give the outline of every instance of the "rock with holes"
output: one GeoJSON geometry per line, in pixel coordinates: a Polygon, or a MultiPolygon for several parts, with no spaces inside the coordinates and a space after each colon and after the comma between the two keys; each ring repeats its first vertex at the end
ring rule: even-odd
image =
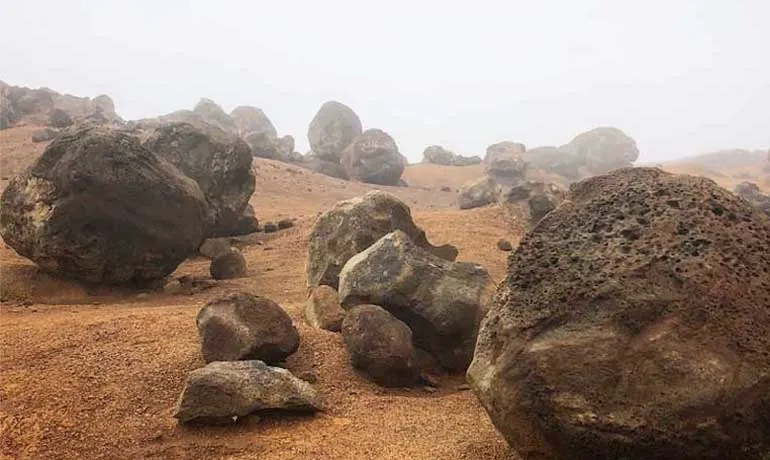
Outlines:
{"type": "Polygon", "coordinates": [[[342,153],[340,162],[351,179],[367,183],[393,186],[400,185],[401,176],[407,164],[405,157],[400,153],[394,139],[384,131],[377,129],[368,129],[351,142],[342,153]]]}
{"type": "Polygon", "coordinates": [[[501,192],[501,188],[494,179],[488,176],[484,176],[481,178],[464,184],[461,188],[458,195],[458,205],[460,209],[469,209],[484,206],[495,203],[499,200],[501,192]]]}
{"type": "Polygon", "coordinates": [[[381,307],[374,305],[359,305],[352,308],[342,323],[342,336],[352,365],[366,374],[377,384],[387,387],[406,387],[414,385],[420,376],[420,369],[416,350],[412,341],[412,332],[408,326],[381,307]]]}
{"type": "Polygon", "coordinates": [[[48,272],[88,282],[110,284],[146,283],[167,277],[184,259],[196,252],[205,235],[207,204],[198,185],[176,168],[139,144],[138,140],[126,134],[104,128],[90,128],[64,133],[47,146],[41,157],[23,174],[12,181],[2,195],[0,210],[0,232],[4,242],[48,272]]]}
{"type": "Polygon", "coordinates": [[[299,345],[299,335],[290,318],[281,306],[269,299],[241,292],[228,295],[208,302],[199,312],[196,321],[201,343],[202,356],[206,362],[256,359],[272,364],[279,363],[296,351],[299,345]]]}
{"type": "Polygon", "coordinates": [[[381,191],[372,191],[363,196],[340,202],[332,209],[322,214],[315,223],[309,238],[306,272],[309,286],[327,285],[337,289],[340,270],[350,258],[369,247],[383,236],[395,230],[402,230],[419,246],[447,260],[454,260],[457,256],[457,249],[449,245],[435,247],[430,244],[424,231],[414,223],[408,206],[392,194],[381,191]]]}
{"type": "Polygon", "coordinates": [[[483,267],[469,263],[448,261],[435,256],[416,245],[404,232],[397,230],[383,237],[364,251],[354,256],[345,264],[340,275],[339,293],[344,307],[348,308],[359,304],[371,304],[380,305],[412,328],[416,345],[437,357],[442,366],[450,370],[465,370],[471,360],[479,323],[485,312],[492,284],[487,272],[483,267]]]}
{"type": "Polygon", "coordinates": [[[247,273],[247,264],[244,256],[238,250],[232,249],[213,258],[210,265],[210,274],[214,279],[219,280],[232,279],[245,277],[247,273]]]}
{"type": "Polygon", "coordinates": [[[523,459],[607,460],[764,459],[770,454],[770,277],[770,220],[744,201],[705,178],[673,175],[651,168],[625,168],[572,185],[566,200],[524,238],[509,260],[507,277],[498,291],[492,310],[485,317],[468,377],[475,392],[497,428],[523,459]]]}
{"type": "Polygon", "coordinates": [[[261,411],[272,410],[299,412],[314,412],[321,409],[321,400],[315,389],[309,383],[294,376],[288,370],[269,366],[257,360],[228,362],[213,362],[190,373],[178,401],[174,416],[180,423],[191,424],[229,424],[235,422],[237,418],[261,411]]]}
{"type": "Polygon", "coordinates": [[[305,306],[304,315],[307,322],[310,326],[320,329],[336,332],[340,331],[342,322],[345,316],[345,312],[342,308],[338,293],[333,287],[322,285],[312,289],[305,306]]]}
{"type": "Polygon", "coordinates": [[[337,101],[328,101],[322,105],[310,123],[307,136],[312,151],[312,155],[322,160],[339,163],[343,151],[357,137],[362,133],[362,124],[357,114],[349,107],[337,101]]]}
{"type": "Polygon", "coordinates": [[[211,126],[197,126],[187,123],[171,123],[156,128],[142,144],[178,168],[189,177],[196,181],[203,192],[208,204],[208,237],[230,236],[238,234],[237,228],[243,225],[240,221],[247,209],[249,199],[254,192],[256,180],[251,168],[252,158],[248,145],[242,140],[233,135],[211,126]]]}

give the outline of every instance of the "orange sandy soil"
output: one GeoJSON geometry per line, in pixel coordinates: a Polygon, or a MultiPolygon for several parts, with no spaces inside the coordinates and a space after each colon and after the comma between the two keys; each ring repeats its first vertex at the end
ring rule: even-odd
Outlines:
{"type": "MultiPolygon", "coordinates": [[[[263,459],[519,459],[496,432],[471,392],[459,389],[464,376],[445,376],[434,393],[423,388],[396,390],[378,388],[351,369],[339,335],[305,327],[301,312],[306,296],[304,268],[308,235],[317,215],[337,202],[376,188],[392,191],[411,206],[416,222],[425,229],[434,244],[454,243],[460,250],[459,259],[484,264],[498,284],[504,278],[506,254],[494,246],[500,237],[516,244],[526,227],[520,210],[511,212],[496,206],[464,211],[455,208],[456,190],[466,181],[482,175],[482,166],[448,167],[421,164],[410,166],[404,176],[410,188],[378,187],[340,181],[282,163],[257,159],[254,165],[258,180],[252,203],[261,221],[297,217],[297,226],[271,235],[260,235],[260,243],[243,249],[250,269],[247,278],[218,282],[215,288],[192,295],[176,295],[167,291],[141,293],[115,288],[93,288],[50,277],[0,243],[0,459],[263,459]],[[188,372],[202,366],[194,320],[201,304],[230,290],[243,290],[272,298],[285,308],[301,332],[301,349],[286,362],[289,369],[299,375],[315,374],[316,386],[325,399],[325,411],[313,416],[270,415],[246,418],[233,427],[180,428],[171,415],[188,372]],[[439,191],[446,184],[452,192],[439,191]]],[[[46,144],[32,144],[29,138],[35,127],[21,127],[0,132],[0,190],[42,152],[46,144]]],[[[181,265],[170,279],[185,275],[208,276],[208,260],[194,257],[181,265]]]]}

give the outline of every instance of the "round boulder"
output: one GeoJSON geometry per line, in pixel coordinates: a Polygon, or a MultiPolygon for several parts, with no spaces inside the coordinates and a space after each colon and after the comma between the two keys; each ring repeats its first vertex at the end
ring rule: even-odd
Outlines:
{"type": "Polygon", "coordinates": [[[399,185],[400,179],[407,163],[405,158],[399,153],[397,145],[390,135],[380,129],[368,129],[354,139],[352,143],[346,147],[342,154],[341,162],[346,172],[351,179],[367,183],[394,186],[399,185]]]}
{"type": "Polygon", "coordinates": [[[269,299],[245,293],[235,293],[209,302],[199,311],[196,322],[201,342],[202,355],[205,361],[261,360],[269,364],[280,363],[299,348],[299,335],[287,313],[276,303],[269,299]]]}
{"type": "Polygon", "coordinates": [[[497,158],[515,156],[522,154],[527,150],[524,144],[510,141],[503,141],[498,143],[490,145],[487,149],[483,162],[489,164],[497,158]]]}
{"type": "Polygon", "coordinates": [[[232,279],[246,276],[247,266],[244,256],[237,250],[232,249],[227,252],[219,255],[212,259],[210,266],[210,275],[217,280],[232,279]]]}
{"type": "Polygon", "coordinates": [[[45,271],[89,282],[111,284],[142,283],[162,278],[169,274],[186,258],[197,250],[204,238],[207,205],[198,185],[176,168],[144,147],[132,136],[102,128],[90,128],[63,134],[54,140],[29,170],[12,181],[2,195],[0,210],[0,234],[5,242],[21,255],[30,259],[45,271]]]}
{"type": "Polygon", "coordinates": [[[208,236],[214,237],[235,235],[237,226],[247,208],[249,199],[254,192],[256,180],[251,168],[252,158],[248,145],[242,140],[213,127],[197,127],[187,123],[172,123],[158,127],[144,142],[143,145],[177,167],[189,177],[196,181],[203,192],[208,204],[208,236]]]}
{"type": "Polygon", "coordinates": [[[232,118],[217,104],[213,100],[206,98],[201,98],[195,106],[192,112],[202,118],[205,122],[214,126],[228,133],[236,134],[238,130],[236,125],[232,118]]]}
{"type": "Polygon", "coordinates": [[[426,147],[423,153],[423,162],[440,165],[453,165],[455,162],[456,154],[438,145],[433,145],[426,147]]]}
{"type": "Polygon", "coordinates": [[[339,102],[329,101],[322,105],[310,123],[307,136],[313,155],[324,160],[339,163],[342,152],[354,139],[362,133],[362,124],[357,114],[349,107],[339,102]]]}
{"type": "Polygon", "coordinates": [[[387,387],[407,387],[412,385],[421,377],[416,351],[412,341],[412,333],[408,326],[381,307],[374,305],[360,305],[351,309],[342,323],[342,336],[352,365],[366,374],[377,384],[387,387]]]}
{"type": "Polygon", "coordinates": [[[306,303],[304,313],[305,318],[308,324],[313,327],[339,333],[345,313],[342,308],[338,293],[334,288],[324,285],[313,288],[306,303]]]}
{"type": "Polygon", "coordinates": [[[576,156],[580,163],[593,175],[605,173],[615,169],[630,167],[638,159],[639,153],[636,143],[633,139],[618,128],[610,127],[600,127],[576,136],[569,144],[562,148],[576,156]]]}
{"type": "Polygon", "coordinates": [[[482,326],[468,380],[496,427],[523,459],[589,460],[622,458],[627,460],[766,459],[770,449],[770,278],[770,220],[742,200],[705,178],[673,175],[652,168],[625,168],[572,185],[566,200],[524,238],[509,260],[508,273],[482,326]]]}
{"type": "Polygon", "coordinates": [[[274,138],[278,137],[276,129],[272,123],[262,110],[258,108],[250,106],[238,106],[231,112],[230,116],[236,126],[237,134],[243,138],[252,133],[264,133],[274,138]]]}
{"type": "Polygon", "coordinates": [[[494,179],[488,176],[485,176],[481,178],[467,183],[462,186],[458,195],[458,205],[460,209],[469,209],[488,205],[498,201],[501,193],[501,189],[494,179]]]}

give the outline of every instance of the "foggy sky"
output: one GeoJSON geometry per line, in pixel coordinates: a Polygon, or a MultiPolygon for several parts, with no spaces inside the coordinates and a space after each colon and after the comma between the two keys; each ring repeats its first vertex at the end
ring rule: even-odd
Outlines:
{"type": "Polygon", "coordinates": [[[191,109],[201,96],[215,100],[228,112],[237,105],[254,105],[263,109],[281,134],[294,134],[299,152],[307,151],[306,127],[321,103],[332,98],[352,106],[367,127],[378,127],[390,133],[411,161],[419,161],[425,145],[440,144],[462,154],[483,154],[486,145],[506,139],[523,142],[529,147],[564,144],[581,131],[604,125],[618,126],[637,140],[644,161],[654,161],[724,148],[770,148],[770,1],[766,0],[477,0],[469,2],[402,0],[370,2],[361,0],[287,1],[86,0],[70,1],[0,0],[0,78],[10,84],[34,87],[47,86],[57,91],[92,97],[105,92],[115,100],[118,113],[126,119],[151,117],[184,108],[191,109]]]}

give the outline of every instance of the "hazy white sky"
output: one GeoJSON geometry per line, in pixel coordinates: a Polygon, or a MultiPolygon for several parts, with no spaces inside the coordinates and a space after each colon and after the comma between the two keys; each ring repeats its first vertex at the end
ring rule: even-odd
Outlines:
{"type": "Polygon", "coordinates": [[[525,142],[529,147],[567,143],[577,133],[601,125],[618,126],[637,140],[645,162],[724,148],[770,148],[770,0],[617,0],[383,1],[347,0],[301,1],[77,0],[0,0],[0,78],[13,85],[46,86],[61,92],[91,96],[105,93],[114,97],[119,115],[129,119],[153,116],[193,106],[200,96],[214,99],[228,111],[238,104],[261,106],[282,134],[294,134],[299,151],[307,149],[306,127],[320,104],[332,98],[352,106],[366,126],[388,130],[411,161],[419,160],[425,145],[437,143],[463,154],[482,154],[487,144],[507,139],[525,142]]]}

